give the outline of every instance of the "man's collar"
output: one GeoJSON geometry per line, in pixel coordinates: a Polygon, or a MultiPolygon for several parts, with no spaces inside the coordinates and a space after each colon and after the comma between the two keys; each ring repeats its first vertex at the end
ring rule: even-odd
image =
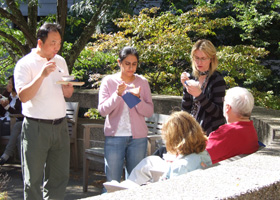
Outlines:
{"type": "MultiPolygon", "coordinates": [[[[47,58],[44,58],[40,56],[37,52],[38,49],[37,48],[33,48],[31,51],[31,52],[34,56],[37,62],[38,61],[47,61],[47,58]]],[[[56,56],[56,55],[52,58],[53,60],[56,56]]]]}

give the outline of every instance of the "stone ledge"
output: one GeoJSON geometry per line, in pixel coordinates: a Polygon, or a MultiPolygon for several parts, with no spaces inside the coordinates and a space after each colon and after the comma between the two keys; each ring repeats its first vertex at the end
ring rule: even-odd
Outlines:
{"type": "Polygon", "coordinates": [[[84,200],[107,199],[188,199],[279,199],[280,193],[280,177],[279,173],[280,169],[280,141],[278,141],[274,144],[255,153],[238,160],[204,170],[197,170],[192,172],[167,181],[155,183],[138,188],[120,191],[97,196],[84,199],[84,200]]]}

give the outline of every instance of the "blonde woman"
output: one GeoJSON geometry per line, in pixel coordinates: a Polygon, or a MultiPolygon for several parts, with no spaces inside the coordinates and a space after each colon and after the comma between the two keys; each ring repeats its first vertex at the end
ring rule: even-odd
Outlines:
{"type": "Polygon", "coordinates": [[[182,73],[181,77],[181,81],[184,87],[183,91],[182,106],[182,110],[189,112],[200,124],[208,136],[211,132],[215,130],[221,125],[225,123],[225,119],[223,116],[223,98],[225,95],[226,85],[224,80],[221,74],[216,71],[218,64],[218,60],[216,54],[216,49],[212,43],[208,40],[203,39],[197,41],[194,45],[191,52],[192,67],[193,71],[191,76],[189,78],[186,72],[182,73]],[[197,84],[191,84],[195,81],[189,82],[190,78],[191,79],[195,80],[197,84]]]}
{"type": "MultiPolygon", "coordinates": [[[[160,178],[160,180],[168,179],[208,166],[212,165],[211,159],[207,151],[205,150],[206,146],[207,138],[204,133],[202,129],[196,120],[188,113],[183,111],[179,111],[172,114],[164,124],[162,130],[162,136],[166,143],[167,153],[168,154],[164,154],[163,159],[158,156],[151,156],[147,157],[140,162],[132,171],[128,178],[128,182],[133,182],[138,184],[136,185],[141,185],[156,181],[153,176],[152,171],[160,172],[163,174],[160,178]]],[[[106,182],[104,185],[106,186],[106,182]]]]}

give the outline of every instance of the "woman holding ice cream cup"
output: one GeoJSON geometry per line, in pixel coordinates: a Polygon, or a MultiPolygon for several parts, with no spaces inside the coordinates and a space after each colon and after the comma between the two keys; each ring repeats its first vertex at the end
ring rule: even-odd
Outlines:
{"type": "Polygon", "coordinates": [[[189,112],[199,123],[202,127],[208,136],[213,130],[215,130],[221,125],[225,123],[225,120],[223,116],[223,98],[225,95],[226,85],[224,80],[221,74],[216,71],[218,65],[218,61],[216,53],[216,49],[212,43],[209,40],[203,39],[197,41],[194,45],[191,52],[192,69],[192,73],[191,77],[186,71],[181,74],[181,82],[184,86],[183,91],[182,105],[182,110],[189,112]]]}
{"type": "Polygon", "coordinates": [[[105,172],[107,181],[115,180],[119,182],[121,178],[123,166],[125,164],[127,175],[129,175],[133,168],[146,156],[148,127],[145,122],[145,117],[151,117],[154,110],[149,84],[146,78],[136,73],[139,60],[139,55],[135,48],[131,47],[124,47],[119,53],[118,64],[120,68],[120,72],[104,77],[101,84],[99,92],[99,100],[98,109],[101,115],[106,117],[104,128],[105,140],[104,156],[105,162],[105,172]]]}

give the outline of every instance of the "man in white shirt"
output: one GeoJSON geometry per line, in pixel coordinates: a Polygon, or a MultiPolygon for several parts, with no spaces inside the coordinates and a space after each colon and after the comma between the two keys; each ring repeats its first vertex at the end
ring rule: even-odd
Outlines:
{"type": "Polygon", "coordinates": [[[64,97],[68,98],[73,95],[73,84],[63,85],[56,84],[56,82],[61,80],[63,75],[68,75],[68,69],[65,60],[57,54],[61,47],[61,38],[60,27],[58,24],[46,23],[38,29],[37,38],[37,47],[33,49],[29,54],[20,59],[16,65],[14,72],[16,89],[19,97],[22,102],[22,112],[25,117],[23,122],[22,131],[22,167],[24,183],[24,199],[64,199],[65,192],[69,177],[70,144],[66,118],[66,105],[64,97]],[[43,179],[43,194],[40,187],[43,179]]]}

